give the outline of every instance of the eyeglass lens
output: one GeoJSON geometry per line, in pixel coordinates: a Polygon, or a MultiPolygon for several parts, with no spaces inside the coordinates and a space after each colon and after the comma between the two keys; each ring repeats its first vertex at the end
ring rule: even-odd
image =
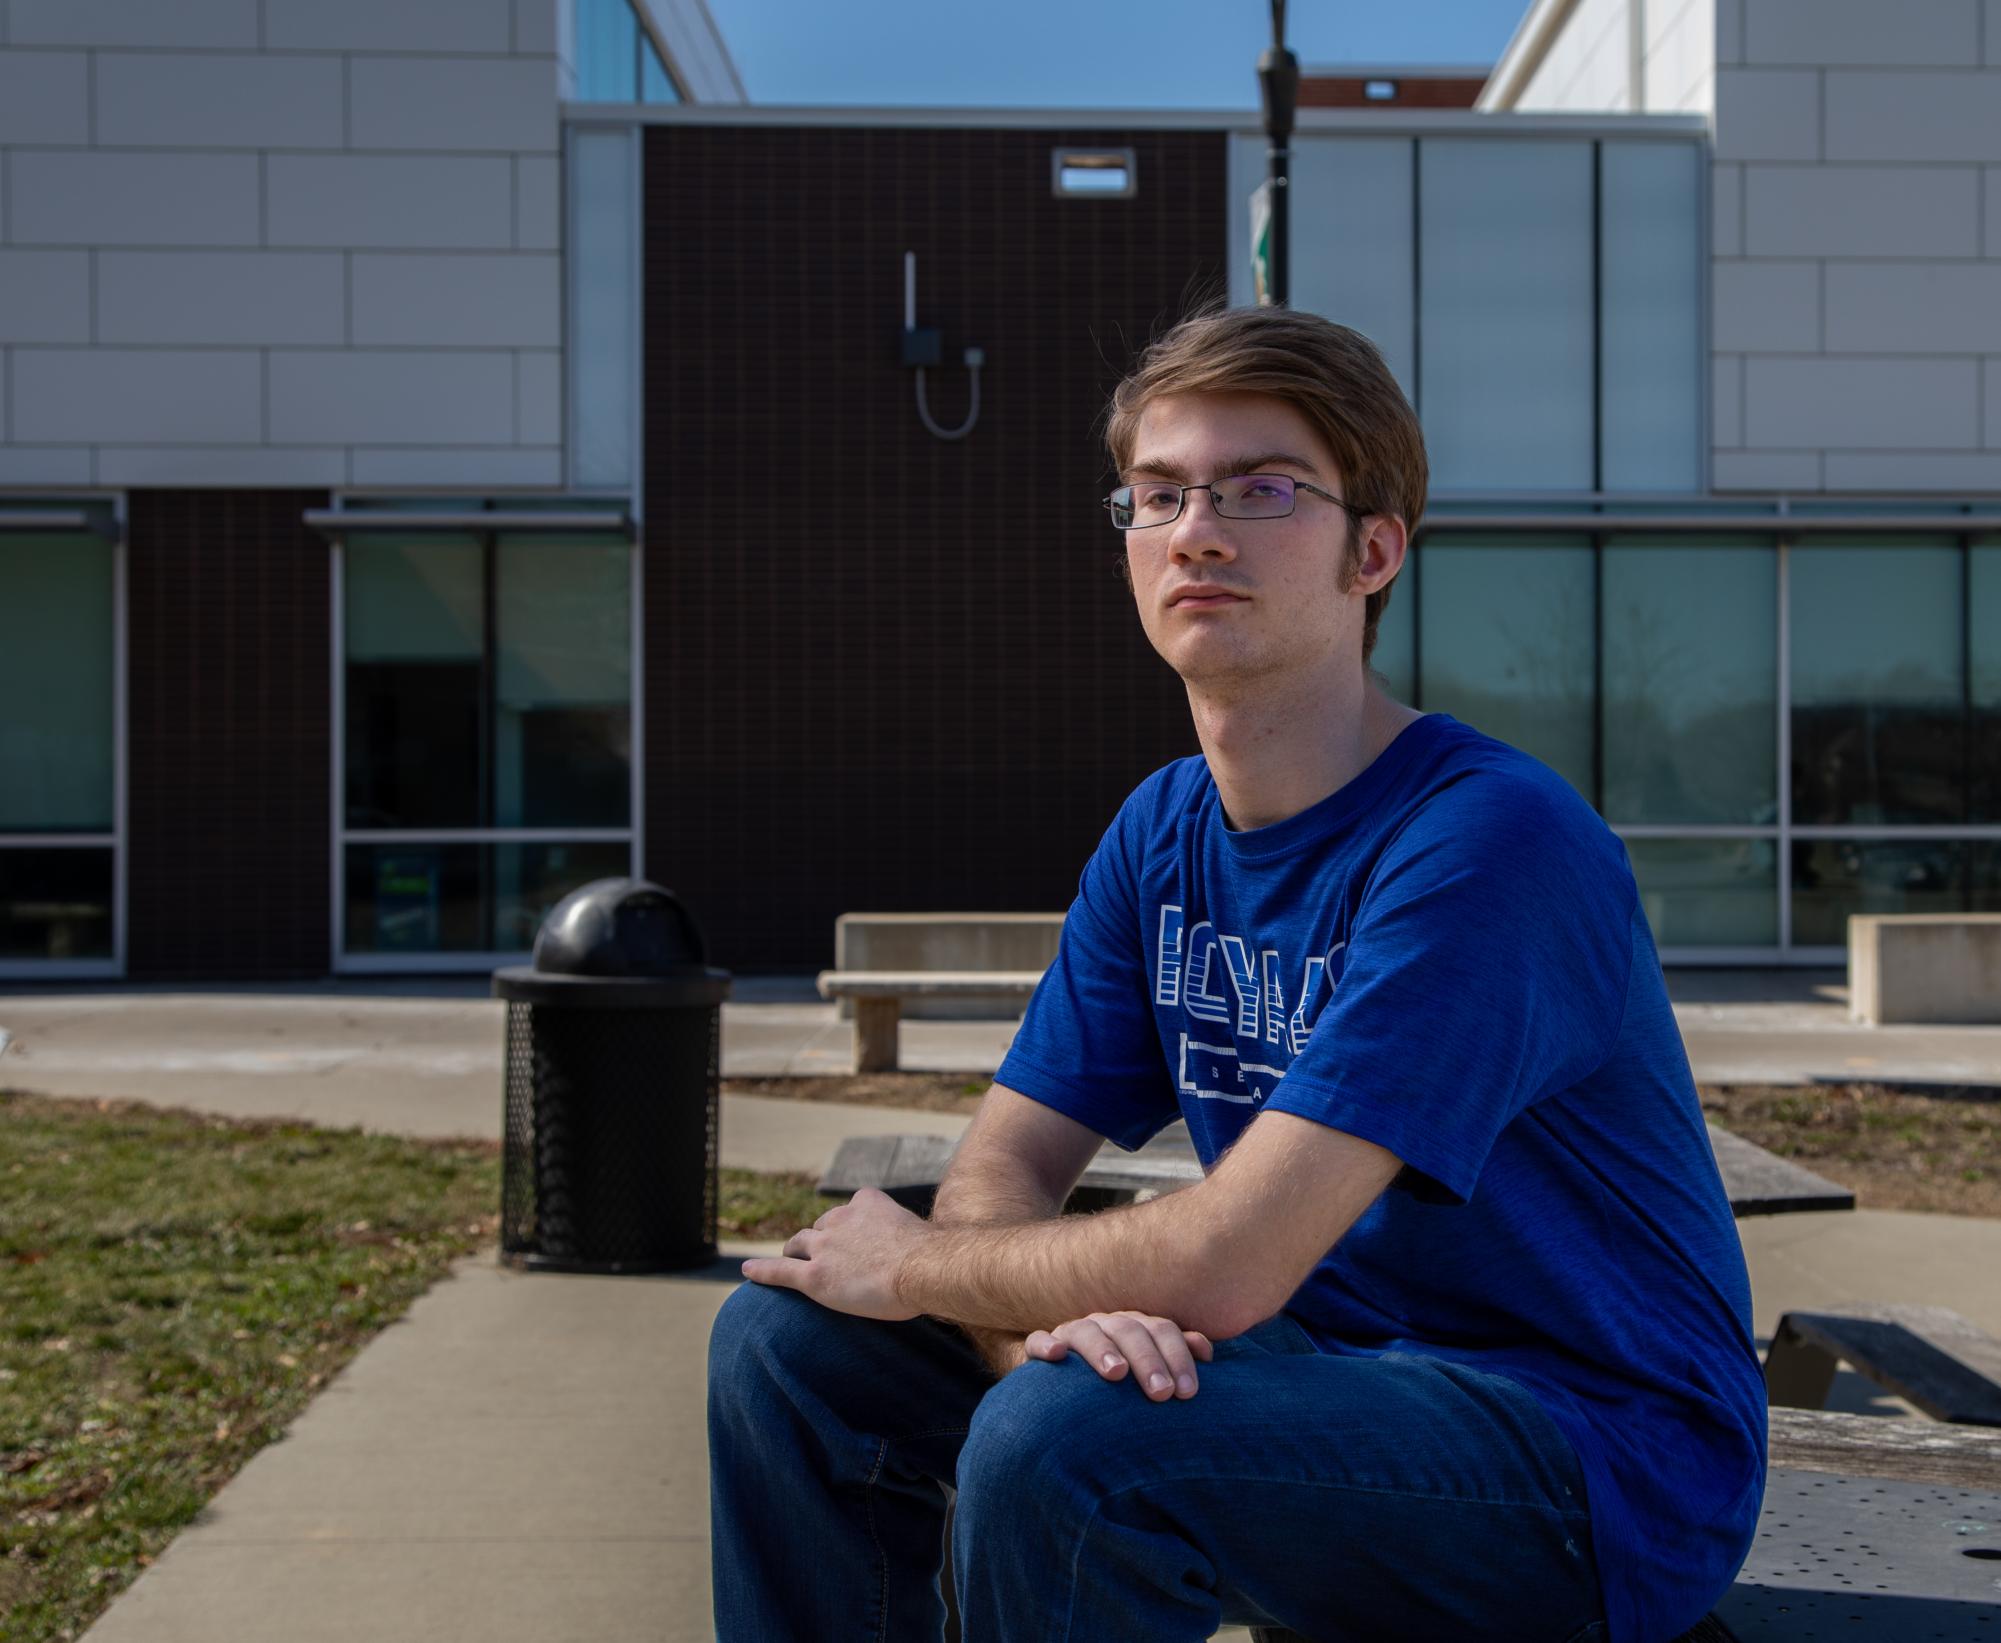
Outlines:
{"type": "Polygon", "coordinates": [[[1187,487],[1165,482],[1150,482],[1116,488],[1110,495],[1110,510],[1115,527],[1122,529],[1142,528],[1171,522],[1182,511],[1185,489],[1208,489],[1218,515],[1226,518],[1257,519],[1285,517],[1293,511],[1295,502],[1294,480],[1282,475],[1240,475],[1219,479],[1206,486],[1187,487]]]}

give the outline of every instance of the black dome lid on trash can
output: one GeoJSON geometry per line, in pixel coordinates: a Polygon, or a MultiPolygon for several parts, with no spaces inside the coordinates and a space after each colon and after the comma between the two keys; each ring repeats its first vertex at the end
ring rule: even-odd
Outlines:
{"type": "Polygon", "coordinates": [[[690,911],[668,889],[645,880],[608,877],[588,883],[567,895],[543,920],[534,945],[532,966],[501,969],[493,977],[496,996],[516,1002],[616,1008],[701,1006],[720,1003],[730,991],[730,973],[706,965],[703,939],[690,911]]]}

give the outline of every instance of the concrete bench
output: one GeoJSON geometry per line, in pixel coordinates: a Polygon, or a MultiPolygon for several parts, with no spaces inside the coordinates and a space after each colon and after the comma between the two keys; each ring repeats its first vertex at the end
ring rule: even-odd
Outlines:
{"type": "Polygon", "coordinates": [[[1004,997],[1025,1003],[1041,979],[1041,970],[1018,971],[825,971],[817,977],[817,989],[823,998],[852,1001],[854,1009],[855,1057],[857,1073],[895,1070],[898,1063],[898,1031],[905,1000],[1004,997]]]}
{"type": "Polygon", "coordinates": [[[1850,1012],[1853,1019],[1871,1024],[1921,1023],[1942,1024],[2001,1023],[2001,913],[1958,913],[1950,914],[1853,915],[1848,922],[1850,1012]]]}
{"type": "MultiPolygon", "coordinates": [[[[960,912],[845,913],[835,920],[835,970],[841,972],[1013,972],[1043,970],[1055,959],[1065,916],[1062,912],[960,912]]],[[[909,999],[903,1008],[906,1019],[1007,1020],[1020,1013],[1019,999],[1003,990],[909,999]]],[[[840,1019],[852,1019],[852,1003],[841,1001],[840,1019]]]]}
{"type": "MultiPolygon", "coordinates": [[[[957,1143],[944,1137],[905,1134],[851,1138],[841,1144],[818,1186],[828,1196],[851,1194],[863,1186],[876,1186],[919,1214],[927,1214],[957,1143]]],[[[1853,1210],[1854,1193],[1713,1124],[1708,1132],[1733,1210],[1738,1217],[1810,1210],[1853,1210]]],[[[1130,1154],[1107,1142],[1093,1158],[1066,1207],[1079,1213],[1176,1190],[1197,1183],[1203,1174],[1184,1123],[1177,1122],[1164,1129],[1141,1149],[1130,1154]]]]}
{"type": "Polygon", "coordinates": [[[2001,1344],[1951,1308],[1914,1305],[1865,1305],[1846,1308],[1841,1314],[1794,1312],[1781,1317],[1765,1362],[1769,1401],[1776,1406],[1818,1410],[1825,1402],[1839,1361],[1849,1363],[1856,1371],[1941,1421],[2001,1428],[2001,1344]]]}

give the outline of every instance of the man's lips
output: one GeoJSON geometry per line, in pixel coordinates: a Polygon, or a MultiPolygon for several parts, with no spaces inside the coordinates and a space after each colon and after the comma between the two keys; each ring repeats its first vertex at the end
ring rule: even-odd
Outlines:
{"type": "Polygon", "coordinates": [[[1205,585],[1196,585],[1179,590],[1166,601],[1169,608],[1195,609],[1220,607],[1228,604],[1245,601],[1246,596],[1222,588],[1205,585]]]}

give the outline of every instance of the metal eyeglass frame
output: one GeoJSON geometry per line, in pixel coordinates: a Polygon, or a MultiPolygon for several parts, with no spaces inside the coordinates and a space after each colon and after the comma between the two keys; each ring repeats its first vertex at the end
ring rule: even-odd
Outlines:
{"type": "Polygon", "coordinates": [[[1313,484],[1281,474],[1243,474],[1224,476],[1214,481],[1176,486],[1179,495],[1175,512],[1167,518],[1142,524],[1119,525],[1113,509],[1119,491],[1133,491],[1135,486],[1120,486],[1101,500],[1101,504],[1110,516],[1114,528],[1123,532],[1152,528],[1175,522],[1185,510],[1187,496],[1190,491],[1207,491],[1219,518],[1256,521],[1273,520],[1289,517],[1296,511],[1296,496],[1299,491],[1306,491],[1340,507],[1356,521],[1370,516],[1370,511],[1359,507],[1313,484]],[[1281,480],[1293,489],[1293,504],[1282,514],[1231,514],[1223,511],[1215,488],[1229,480],[1251,480],[1255,479],[1281,480]]]}

